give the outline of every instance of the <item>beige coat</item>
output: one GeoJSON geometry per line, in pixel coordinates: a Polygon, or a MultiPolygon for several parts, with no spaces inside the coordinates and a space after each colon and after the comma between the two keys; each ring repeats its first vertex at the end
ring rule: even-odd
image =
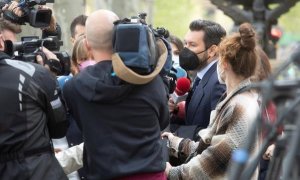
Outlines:
{"type": "MultiPolygon", "coordinates": [[[[226,174],[230,161],[232,152],[243,144],[247,139],[249,130],[259,111],[259,105],[257,101],[258,97],[257,93],[253,91],[248,91],[237,93],[240,89],[250,84],[250,80],[247,79],[241,83],[237,89],[230,94],[221,102],[217,106],[215,111],[211,113],[211,121],[208,128],[200,131],[199,134],[203,141],[199,142],[194,142],[188,139],[184,139],[177,137],[170,139],[170,146],[174,155],[177,156],[179,154],[187,156],[195,152],[196,149],[199,145],[203,151],[195,156],[187,163],[180,166],[174,167],[170,170],[169,179],[173,180],[182,179],[186,180],[189,179],[226,179],[226,174]]],[[[257,149],[258,141],[251,147],[253,150],[257,149]]]]}

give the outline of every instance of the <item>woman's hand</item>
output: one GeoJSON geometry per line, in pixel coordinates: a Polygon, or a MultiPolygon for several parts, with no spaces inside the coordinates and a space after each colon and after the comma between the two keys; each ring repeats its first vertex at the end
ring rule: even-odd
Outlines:
{"type": "Polygon", "coordinates": [[[171,164],[168,162],[166,162],[166,166],[165,171],[166,176],[168,177],[170,169],[172,168],[171,164]]]}
{"type": "Polygon", "coordinates": [[[275,146],[274,144],[273,144],[269,146],[263,156],[263,159],[266,160],[270,160],[272,157],[274,152],[275,146]]]}
{"type": "Polygon", "coordinates": [[[163,132],[161,135],[162,138],[168,138],[168,140],[172,139],[174,136],[172,133],[168,132],[163,132]]]}
{"type": "Polygon", "coordinates": [[[168,102],[169,109],[169,113],[174,113],[175,115],[178,110],[178,107],[174,102],[172,98],[170,98],[168,102]]]}

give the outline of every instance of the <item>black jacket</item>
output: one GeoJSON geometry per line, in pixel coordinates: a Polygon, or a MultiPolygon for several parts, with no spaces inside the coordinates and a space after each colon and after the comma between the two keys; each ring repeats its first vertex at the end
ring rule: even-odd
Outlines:
{"type": "Polygon", "coordinates": [[[147,172],[162,172],[165,168],[165,161],[163,155],[163,145],[160,137],[160,133],[169,123],[169,115],[167,101],[167,93],[161,78],[157,77],[152,81],[145,85],[134,86],[123,82],[112,73],[112,66],[111,61],[102,61],[93,66],[89,66],[66,83],[63,89],[64,97],[70,112],[78,123],[79,127],[82,131],[84,139],[84,167],[87,171],[87,177],[89,180],[110,179],[135,174],[147,172]]]}
{"type": "Polygon", "coordinates": [[[57,83],[54,76],[50,74],[48,70],[41,66],[36,64],[27,63],[15,60],[8,60],[6,55],[0,52],[0,109],[0,177],[1,180],[30,180],[49,180],[56,180],[67,179],[55,157],[51,145],[50,138],[59,138],[64,136],[67,128],[67,122],[65,116],[65,111],[58,96],[59,94],[57,83]]]}

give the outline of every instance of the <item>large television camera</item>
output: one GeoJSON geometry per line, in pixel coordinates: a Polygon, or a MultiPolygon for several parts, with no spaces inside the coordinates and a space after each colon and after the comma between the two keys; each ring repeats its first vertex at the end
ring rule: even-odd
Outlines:
{"type": "Polygon", "coordinates": [[[172,67],[171,52],[171,47],[169,43],[166,39],[169,35],[168,31],[163,28],[154,28],[146,23],[146,13],[140,13],[138,16],[127,18],[114,22],[113,47],[112,63],[115,74],[121,79],[126,82],[139,85],[148,83],[158,75],[164,77],[168,74],[172,67]]]}
{"type": "MultiPolygon", "coordinates": [[[[44,5],[48,2],[52,2],[54,1],[44,0],[21,0],[18,5],[21,9],[23,11],[23,15],[20,17],[15,14],[10,10],[4,10],[3,13],[3,17],[8,20],[12,22],[17,24],[24,25],[26,21],[28,23],[33,27],[37,27],[40,28],[44,27],[48,27],[50,24],[52,13],[53,12],[49,9],[39,9],[35,8],[35,5],[44,5]]],[[[12,3],[11,2],[11,0],[1,1],[0,7],[2,10],[2,7],[6,4],[12,3]]]]}
{"type": "Polygon", "coordinates": [[[42,52],[39,47],[44,47],[46,48],[55,54],[59,60],[60,64],[61,67],[57,71],[57,75],[68,75],[70,72],[70,57],[68,53],[64,51],[60,51],[60,46],[64,45],[62,44],[64,43],[55,36],[50,36],[46,38],[42,39],[41,39],[37,36],[27,36],[21,38],[21,42],[13,42],[9,40],[5,40],[5,48],[4,52],[9,55],[15,59],[20,60],[27,62],[32,62],[37,63],[36,58],[37,55],[41,55],[43,58],[44,64],[48,64],[47,59],[48,58],[44,57],[42,52]]]}
{"type": "Polygon", "coordinates": [[[118,54],[126,66],[135,72],[141,75],[146,75],[151,73],[155,68],[157,64],[158,58],[158,51],[156,41],[158,38],[163,39],[167,38],[169,36],[169,32],[163,28],[154,28],[146,23],[146,13],[141,13],[137,16],[134,16],[130,18],[125,18],[121,20],[115,22],[113,41],[114,52],[118,54]]]}

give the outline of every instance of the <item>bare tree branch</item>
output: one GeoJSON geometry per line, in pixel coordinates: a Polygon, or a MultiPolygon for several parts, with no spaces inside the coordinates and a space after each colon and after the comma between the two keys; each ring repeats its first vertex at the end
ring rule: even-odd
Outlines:
{"type": "Polygon", "coordinates": [[[269,21],[278,19],[281,15],[289,11],[289,9],[295,5],[299,0],[285,0],[285,1],[280,3],[280,5],[276,8],[272,10],[268,10],[266,14],[266,20],[269,21]]]}
{"type": "Polygon", "coordinates": [[[253,20],[252,13],[244,11],[243,10],[238,8],[237,6],[233,6],[233,5],[225,1],[217,0],[211,0],[211,3],[215,5],[221,10],[225,13],[224,14],[228,16],[234,20],[234,22],[238,23],[239,24],[245,22],[252,22],[253,20]]]}

